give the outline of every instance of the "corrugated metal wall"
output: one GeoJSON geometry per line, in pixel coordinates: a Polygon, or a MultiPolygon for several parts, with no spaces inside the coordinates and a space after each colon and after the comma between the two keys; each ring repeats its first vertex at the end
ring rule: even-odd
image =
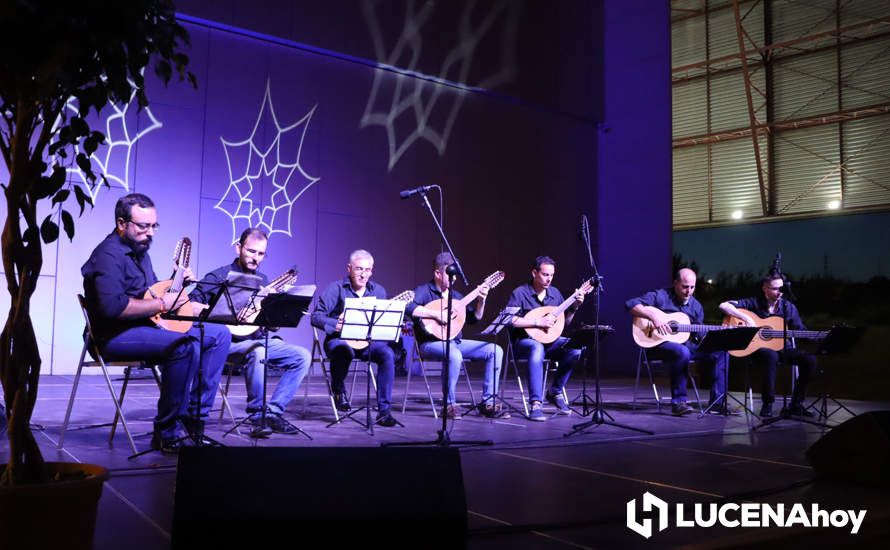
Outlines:
{"type": "MultiPolygon", "coordinates": [[[[744,79],[738,58],[698,67],[675,73],[673,91],[674,182],[673,221],[675,229],[732,223],[740,211],[745,220],[785,219],[790,216],[817,216],[829,213],[829,202],[838,201],[843,209],[890,210],[890,113],[859,119],[849,111],[890,105],[890,22],[880,22],[845,32],[839,41],[829,30],[890,16],[890,0],[815,0],[804,2],[792,0],[741,2],[739,8],[747,34],[746,49],[765,46],[764,38],[771,35],[770,44],[799,41],[790,47],[771,51],[772,79],[767,83],[767,67],[759,53],[747,56],[758,123],[804,121],[803,127],[773,130],[771,138],[759,138],[767,206],[763,207],[751,135],[739,133],[750,126],[744,79]],[[732,134],[713,143],[677,144],[681,139],[722,133],[732,134]],[[772,103],[772,120],[768,120],[767,101],[772,103]],[[837,120],[839,112],[855,119],[837,120]],[[771,29],[765,29],[765,21],[772,20],[771,29]],[[800,39],[821,33],[816,39],[800,39]]],[[[673,2],[675,20],[672,30],[672,63],[675,68],[739,53],[734,11],[730,2],[710,0],[706,2],[673,2]],[[707,14],[688,15],[704,6],[707,14]]]]}

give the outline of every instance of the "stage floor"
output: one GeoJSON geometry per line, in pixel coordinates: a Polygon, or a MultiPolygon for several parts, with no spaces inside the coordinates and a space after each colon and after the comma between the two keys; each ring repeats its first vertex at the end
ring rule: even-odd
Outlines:
{"type": "MultiPolygon", "coordinates": [[[[606,379],[601,387],[605,407],[616,423],[649,431],[654,435],[610,425],[598,425],[566,437],[575,425],[588,419],[577,414],[556,417],[554,408],[545,406],[546,422],[529,422],[515,411],[510,419],[488,419],[472,413],[449,424],[451,440],[493,440],[493,446],[460,448],[468,511],[470,548],[593,548],[650,544],[710,547],[770,543],[787,545],[788,539],[870,545],[886,535],[890,506],[887,493],[878,489],[814,480],[805,456],[805,450],[825,433],[824,428],[787,420],[753,432],[757,418],[741,416],[671,416],[669,404],[657,413],[649,387],[641,386],[640,397],[650,398],[633,411],[633,379],[606,379]],[[626,502],[641,497],[646,490],[669,502],[749,502],[818,504],[824,509],[869,509],[859,535],[849,535],[849,529],[669,528],[647,540],[626,528],[626,502]]],[[[112,445],[108,443],[109,427],[80,429],[76,427],[111,420],[114,411],[102,376],[83,376],[63,451],[56,448],[74,376],[48,376],[41,379],[40,395],[33,421],[46,459],[100,464],[112,470],[100,503],[95,549],[157,549],[170,547],[176,458],[153,451],[135,459],[120,427],[112,445]]],[[[377,446],[384,442],[432,441],[442,422],[433,418],[422,379],[414,377],[405,414],[400,413],[406,378],[396,377],[394,388],[395,415],[405,427],[377,428],[372,436],[355,421],[326,427],[333,417],[323,379],[312,378],[305,410],[303,387],[285,416],[311,436],[277,434],[267,439],[251,439],[246,424],[241,434],[223,435],[232,425],[231,418],[214,416],[206,434],[230,446],[293,447],[377,446]]],[[[151,378],[131,382],[123,409],[140,450],[148,449],[158,390],[151,378]]],[[[230,400],[236,416],[243,416],[245,393],[242,379],[233,377],[230,400]]],[[[890,408],[888,403],[844,401],[856,413],[890,408]]],[[[506,383],[506,399],[522,411],[514,380],[506,383]]],[[[365,387],[360,379],[352,399],[354,407],[364,403],[365,387]]],[[[581,381],[573,379],[567,391],[570,399],[580,395],[581,381]]],[[[851,417],[842,410],[829,419],[833,426],[851,417]]],[[[469,395],[462,379],[457,400],[469,403],[469,395]]],[[[482,381],[473,377],[477,395],[482,381]]],[[[761,406],[755,393],[755,412],[761,406]]],[[[5,438],[0,449],[6,455],[5,438]]]]}

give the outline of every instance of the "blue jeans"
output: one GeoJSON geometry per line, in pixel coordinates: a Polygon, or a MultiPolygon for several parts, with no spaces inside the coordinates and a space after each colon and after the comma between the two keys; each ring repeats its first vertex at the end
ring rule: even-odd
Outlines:
{"type": "Polygon", "coordinates": [[[311,353],[303,347],[289,344],[278,338],[270,337],[266,348],[264,339],[248,339],[231,343],[229,350],[230,360],[240,358],[245,369],[245,380],[247,392],[247,404],[246,411],[250,413],[261,412],[264,399],[264,369],[263,360],[265,359],[270,367],[283,369],[283,372],[268,404],[268,410],[277,414],[282,414],[293,397],[297,392],[300,384],[308,372],[311,362],[311,353]]]}
{"type": "Polygon", "coordinates": [[[528,367],[529,401],[542,401],[543,395],[543,362],[544,358],[559,362],[556,374],[551,382],[550,393],[555,394],[561,393],[581,355],[580,349],[566,348],[569,338],[561,337],[546,346],[529,337],[518,340],[514,344],[514,352],[517,359],[527,359],[528,367]]]}
{"type": "Polygon", "coordinates": [[[715,401],[726,389],[726,378],[727,354],[723,352],[702,353],[683,344],[672,342],[665,342],[647,350],[647,356],[651,359],[661,359],[670,373],[671,385],[672,403],[676,404],[687,401],[687,387],[688,365],[693,358],[701,367],[701,371],[713,370],[713,382],[710,394],[710,402],[715,401]]]}
{"type": "MultiPolygon", "coordinates": [[[[446,381],[444,368],[442,374],[442,384],[443,390],[447,395],[447,404],[453,404],[455,400],[455,391],[463,360],[485,360],[486,364],[483,384],[482,403],[486,403],[490,401],[496,385],[503,359],[503,351],[501,347],[495,344],[482,341],[468,340],[464,339],[459,343],[451,342],[450,349],[450,359],[448,367],[448,377],[446,381]]],[[[437,361],[442,361],[445,357],[445,341],[428,341],[419,345],[421,356],[425,359],[437,361]]]]}
{"type": "Polygon", "coordinates": [[[201,356],[200,331],[194,327],[184,333],[174,332],[152,326],[141,326],[128,329],[104,342],[99,349],[106,360],[143,360],[157,363],[162,373],[158,412],[154,422],[154,430],[163,440],[180,436],[181,421],[188,415],[191,395],[193,410],[200,394],[200,415],[202,419],[207,417],[214,400],[231,339],[229,330],[219,325],[206,324],[204,332],[203,381],[201,388],[197,387],[196,380],[201,356]]]}
{"type": "Polygon", "coordinates": [[[385,342],[373,342],[367,347],[361,350],[355,350],[347,345],[344,340],[337,338],[329,338],[324,344],[326,354],[330,361],[331,388],[334,393],[345,393],[345,381],[351,361],[356,358],[363,361],[369,360],[377,365],[377,392],[378,414],[388,414],[391,408],[392,389],[394,374],[394,350],[385,342]]]}

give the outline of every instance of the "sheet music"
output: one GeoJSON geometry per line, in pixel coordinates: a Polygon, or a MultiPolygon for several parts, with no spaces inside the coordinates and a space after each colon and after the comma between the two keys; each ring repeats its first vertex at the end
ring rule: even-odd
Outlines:
{"type": "Polygon", "coordinates": [[[368,338],[369,326],[370,328],[370,340],[397,341],[401,335],[401,328],[407,301],[378,300],[374,297],[364,297],[362,298],[345,298],[344,303],[344,320],[341,332],[341,338],[353,340],[364,340],[368,338]]]}

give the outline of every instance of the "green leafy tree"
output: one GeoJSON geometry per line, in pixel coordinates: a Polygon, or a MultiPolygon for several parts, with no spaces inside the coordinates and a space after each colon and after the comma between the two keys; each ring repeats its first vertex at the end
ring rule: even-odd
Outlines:
{"type": "Polygon", "coordinates": [[[61,3],[53,0],[0,0],[0,124],[0,147],[9,181],[1,182],[6,201],[6,217],[2,233],[2,262],[11,303],[0,341],[0,373],[8,417],[9,460],[1,483],[9,485],[44,481],[43,458],[29,425],[37,397],[41,360],[30,313],[30,304],[43,264],[42,243],[51,243],[59,237],[60,226],[70,240],[74,238],[75,220],[67,206],[76,204],[81,215],[92,200],[80,185],[67,180],[67,168],[75,165],[84,173],[91,187],[105,178],[92,172],[90,156],[105,140],[103,133],[91,129],[88,121],[91,112],[97,115],[110,103],[125,104],[135,96],[141,109],[148,105],[142,72],[149,64],[166,85],[174,74],[195,86],[194,75],[187,71],[188,57],[182,52],[188,45],[188,33],[176,20],[171,0],[85,0],[61,3]],[[37,209],[41,201],[49,201],[52,213],[40,220],[37,209]],[[70,114],[65,106],[71,100],[78,112],[70,114]]]}

